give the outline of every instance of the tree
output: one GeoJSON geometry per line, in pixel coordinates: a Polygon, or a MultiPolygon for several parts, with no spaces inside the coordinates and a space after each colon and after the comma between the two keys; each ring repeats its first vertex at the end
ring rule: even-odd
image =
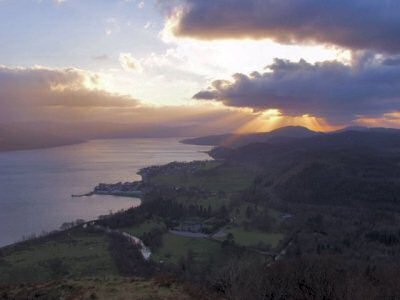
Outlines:
{"type": "Polygon", "coordinates": [[[247,206],[246,211],[246,217],[247,219],[251,219],[253,215],[253,213],[254,213],[252,208],[249,206],[247,206]]]}

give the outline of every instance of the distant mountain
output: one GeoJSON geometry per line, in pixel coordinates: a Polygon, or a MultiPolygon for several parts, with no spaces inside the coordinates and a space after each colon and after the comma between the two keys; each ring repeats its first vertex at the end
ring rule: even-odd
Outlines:
{"type": "Polygon", "coordinates": [[[400,133],[400,129],[391,128],[379,127],[373,127],[355,126],[350,126],[333,132],[330,132],[334,134],[337,133],[338,133],[350,131],[367,132],[377,132],[396,133],[400,133]]]}
{"type": "Polygon", "coordinates": [[[88,140],[97,139],[113,139],[136,138],[167,138],[174,137],[185,138],[191,136],[203,135],[213,131],[204,126],[191,125],[179,126],[168,126],[157,124],[148,124],[150,125],[100,122],[73,122],[69,123],[57,122],[21,122],[17,123],[0,124],[0,151],[24,150],[28,149],[45,148],[73,144],[88,140]]]}
{"type": "Polygon", "coordinates": [[[61,135],[57,135],[45,130],[34,130],[23,127],[7,125],[0,125],[0,151],[28,150],[31,149],[46,148],[60,146],[74,144],[83,142],[84,140],[76,138],[73,138],[61,135]]]}
{"type": "Polygon", "coordinates": [[[201,145],[222,146],[230,148],[237,148],[248,144],[255,143],[284,141],[301,138],[316,136],[320,135],[323,133],[316,132],[304,127],[298,126],[287,126],[289,127],[284,127],[268,132],[261,133],[243,134],[229,134],[215,135],[196,138],[183,140],[182,143],[189,144],[201,145]]]}
{"type": "Polygon", "coordinates": [[[204,134],[204,131],[195,127],[197,126],[172,126],[152,125],[115,123],[103,122],[73,122],[69,123],[55,122],[29,122],[25,123],[21,123],[13,124],[11,125],[23,129],[27,128],[36,130],[40,132],[47,132],[56,135],[66,136],[84,140],[99,139],[113,139],[136,138],[150,138],[179,137],[183,138],[199,134],[204,134]]]}
{"type": "Polygon", "coordinates": [[[76,122],[24,122],[9,124],[9,127],[17,127],[23,129],[31,129],[43,132],[47,132],[56,135],[66,136],[84,140],[101,139],[113,139],[136,138],[165,138],[178,137],[183,139],[190,137],[207,135],[216,130],[210,126],[194,124],[187,125],[161,124],[154,123],[144,124],[103,122],[93,121],[78,121],[76,122]]]}
{"type": "Polygon", "coordinates": [[[233,149],[228,150],[226,147],[217,147],[209,153],[218,153],[218,158],[222,158],[222,153],[225,158],[230,158],[238,160],[251,160],[259,162],[266,161],[271,159],[275,160],[277,156],[287,155],[295,153],[297,157],[302,154],[317,153],[353,150],[378,151],[393,152],[400,149],[400,130],[395,130],[373,131],[347,131],[336,133],[315,135],[315,136],[288,140],[281,143],[272,142],[252,143],[233,149]]]}

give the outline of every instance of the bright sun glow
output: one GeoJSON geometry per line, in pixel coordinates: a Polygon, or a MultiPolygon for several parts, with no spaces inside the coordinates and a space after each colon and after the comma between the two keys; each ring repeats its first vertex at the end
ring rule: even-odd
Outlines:
{"type": "Polygon", "coordinates": [[[316,131],[329,131],[341,128],[328,125],[323,119],[308,115],[298,116],[293,117],[289,116],[285,116],[278,110],[274,109],[270,109],[261,113],[257,113],[253,119],[244,125],[237,129],[236,133],[243,134],[241,133],[258,132],[264,132],[269,131],[285,126],[303,126],[316,131]]]}
{"type": "Polygon", "coordinates": [[[345,62],[350,60],[349,52],[334,48],[328,48],[321,46],[283,46],[267,40],[257,41],[245,40],[235,41],[231,40],[213,41],[199,41],[174,37],[164,41],[169,50],[159,53],[151,53],[145,56],[135,58],[140,60],[143,72],[127,72],[123,67],[102,70],[105,79],[102,83],[109,91],[130,95],[139,99],[145,99],[147,104],[170,105],[181,105],[191,102],[191,97],[200,90],[208,86],[216,79],[230,80],[235,73],[249,74],[254,71],[265,72],[267,66],[273,63],[274,58],[284,58],[293,61],[304,59],[311,63],[328,60],[339,60],[345,62]],[[174,75],[174,79],[163,75],[167,71],[174,75]]]}

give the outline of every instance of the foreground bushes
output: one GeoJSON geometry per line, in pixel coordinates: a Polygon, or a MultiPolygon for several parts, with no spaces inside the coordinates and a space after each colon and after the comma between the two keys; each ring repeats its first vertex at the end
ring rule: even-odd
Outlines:
{"type": "Polygon", "coordinates": [[[111,239],[109,249],[118,269],[119,273],[124,276],[131,276],[148,277],[154,274],[155,269],[154,265],[150,262],[144,260],[140,251],[138,247],[120,234],[116,233],[113,233],[109,235],[111,239]]]}
{"type": "Polygon", "coordinates": [[[310,299],[354,300],[377,299],[400,299],[400,267],[396,264],[375,266],[370,264],[351,262],[333,257],[309,257],[274,263],[270,265],[260,263],[257,259],[245,258],[232,259],[221,268],[215,271],[211,277],[209,283],[213,288],[229,299],[236,300],[246,299],[263,300],[310,299]]]}

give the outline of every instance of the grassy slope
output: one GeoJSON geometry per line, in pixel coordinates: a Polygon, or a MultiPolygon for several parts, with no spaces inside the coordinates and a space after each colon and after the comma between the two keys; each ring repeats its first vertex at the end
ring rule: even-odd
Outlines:
{"type": "MultiPolygon", "coordinates": [[[[284,234],[280,233],[272,232],[264,232],[256,230],[245,230],[241,224],[246,221],[250,221],[246,215],[246,211],[247,207],[251,207],[255,211],[255,205],[250,204],[246,203],[239,206],[231,212],[231,217],[234,221],[235,226],[228,227],[225,231],[234,235],[235,241],[238,244],[242,246],[249,246],[247,247],[257,246],[260,242],[267,245],[270,245],[272,249],[277,247],[282,239],[284,238],[284,234]]],[[[282,221],[282,213],[274,209],[268,208],[268,215],[275,224],[280,224],[282,221]]],[[[258,213],[263,211],[263,207],[258,207],[258,213]]]]}
{"type": "MultiPolygon", "coordinates": [[[[162,185],[171,185],[183,187],[200,187],[212,191],[223,191],[229,194],[244,190],[252,184],[256,174],[256,170],[249,167],[239,166],[226,166],[216,162],[215,165],[211,164],[191,174],[185,176],[173,175],[163,175],[157,176],[152,179],[154,183],[162,185]]],[[[195,252],[196,256],[200,258],[218,254],[221,248],[217,242],[205,239],[176,236],[172,234],[165,234],[163,246],[155,253],[153,257],[155,261],[162,260],[169,263],[177,263],[181,257],[186,257],[189,249],[195,252]]],[[[276,248],[285,235],[280,233],[264,232],[253,230],[249,231],[245,230],[241,227],[231,227],[226,231],[233,233],[237,244],[243,246],[254,247],[261,243],[276,248]]],[[[185,204],[196,204],[205,207],[211,206],[214,210],[224,205],[229,206],[229,199],[218,196],[193,198],[183,197],[176,199],[185,204]]],[[[245,213],[247,206],[252,204],[244,204],[238,207],[239,215],[237,215],[235,209],[231,212],[231,217],[235,217],[235,223],[240,224],[247,219],[245,213]]],[[[278,224],[281,219],[281,213],[275,210],[267,210],[270,217],[278,224]]],[[[221,241],[226,238],[220,238],[221,241]]],[[[261,206],[258,210],[262,210],[261,206]]]]}
{"type": "MultiPolygon", "coordinates": [[[[118,272],[108,250],[109,240],[103,233],[90,233],[86,231],[76,229],[44,241],[38,242],[31,245],[7,250],[1,259],[0,255],[0,283],[12,282],[12,278],[18,278],[20,282],[34,283],[52,280],[58,277],[54,274],[54,268],[59,269],[64,272],[68,280],[80,277],[108,277],[118,275],[118,272]],[[53,263],[58,260],[63,262],[61,267],[53,263]]],[[[214,209],[224,205],[228,205],[228,198],[230,194],[243,190],[251,185],[256,173],[254,169],[237,166],[224,166],[219,163],[211,162],[200,170],[186,176],[159,176],[152,179],[159,184],[164,184],[188,187],[192,186],[212,191],[225,191],[225,196],[214,196],[203,198],[177,199],[188,204],[193,203],[200,204],[204,207],[210,206],[214,209]]],[[[221,244],[215,240],[177,236],[167,232],[163,237],[163,244],[161,248],[153,251],[152,259],[156,262],[163,261],[167,264],[178,264],[181,258],[187,258],[188,253],[192,253],[195,260],[202,262],[211,257],[222,257],[221,244]]],[[[275,248],[284,235],[252,231],[246,231],[240,227],[230,227],[227,231],[233,233],[237,244],[245,246],[256,246],[260,241],[275,248]]],[[[119,229],[139,237],[155,228],[164,228],[164,224],[160,221],[153,219],[134,227],[119,229]]],[[[239,219],[245,220],[245,206],[239,208],[240,214],[239,219]]],[[[271,212],[279,220],[279,212],[271,212]]],[[[158,299],[156,295],[153,299],[158,299]]],[[[119,290],[116,294],[120,295],[119,290]]]]}
{"type": "Polygon", "coordinates": [[[60,276],[74,277],[89,276],[117,275],[117,270],[108,250],[109,240],[103,233],[90,233],[79,229],[75,229],[59,235],[57,237],[48,239],[43,242],[33,242],[22,247],[18,245],[4,251],[4,255],[0,259],[0,283],[11,283],[17,279],[20,282],[41,282],[51,280],[60,276]]]}
{"type": "Polygon", "coordinates": [[[0,287],[0,298],[6,296],[10,299],[73,299],[77,300],[84,299],[113,300],[114,299],[147,300],[180,300],[191,299],[182,287],[175,283],[165,285],[161,285],[157,282],[153,280],[146,280],[127,278],[114,277],[105,279],[95,278],[85,278],[77,280],[64,280],[42,284],[33,285],[0,287]]]}
{"type": "Polygon", "coordinates": [[[242,228],[238,227],[239,228],[230,228],[225,231],[233,234],[235,242],[239,245],[244,246],[250,247],[257,246],[260,242],[264,244],[269,245],[273,248],[276,248],[284,237],[284,235],[280,233],[269,233],[253,230],[246,230],[242,228]]]}
{"type": "Polygon", "coordinates": [[[194,174],[184,175],[160,175],[156,176],[151,180],[154,184],[161,185],[170,185],[180,187],[194,187],[203,188],[210,191],[238,192],[250,186],[254,179],[255,175],[255,171],[249,168],[245,168],[240,166],[218,166],[214,167],[210,166],[206,169],[200,170],[194,174]]]}
{"type": "Polygon", "coordinates": [[[202,260],[210,256],[217,254],[220,250],[220,244],[216,242],[207,239],[197,238],[184,237],[175,235],[170,233],[166,233],[163,238],[163,247],[156,251],[153,256],[153,260],[157,262],[161,260],[167,263],[172,263],[174,264],[178,262],[180,258],[186,257],[189,251],[193,251],[195,259],[202,260]]]}
{"type": "Polygon", "coordinates": [[[148,220],[141,224],[136,226],[124,228],[122,228],[119,230],[126,232],[135,236],[138,237],[142,236],[145,233],[147,233],[154,229],[165,229],[165,224],[160,221],[159,221],[152,219],[153,220],[148,220]]]}
{"type": "Polygon", "coordinates": [[[187,197],[181,196],[182,197],[177,197],[176,201],[185,205],[190,205],[190,204],[202,206],[207,209],[209,206],[214,210],[216,210],[220,208],[225,205],[226,206],[228,206],[230,201],[225,197],[221,197],[215,196],[195,198],[191,197],[187,197]]]}

